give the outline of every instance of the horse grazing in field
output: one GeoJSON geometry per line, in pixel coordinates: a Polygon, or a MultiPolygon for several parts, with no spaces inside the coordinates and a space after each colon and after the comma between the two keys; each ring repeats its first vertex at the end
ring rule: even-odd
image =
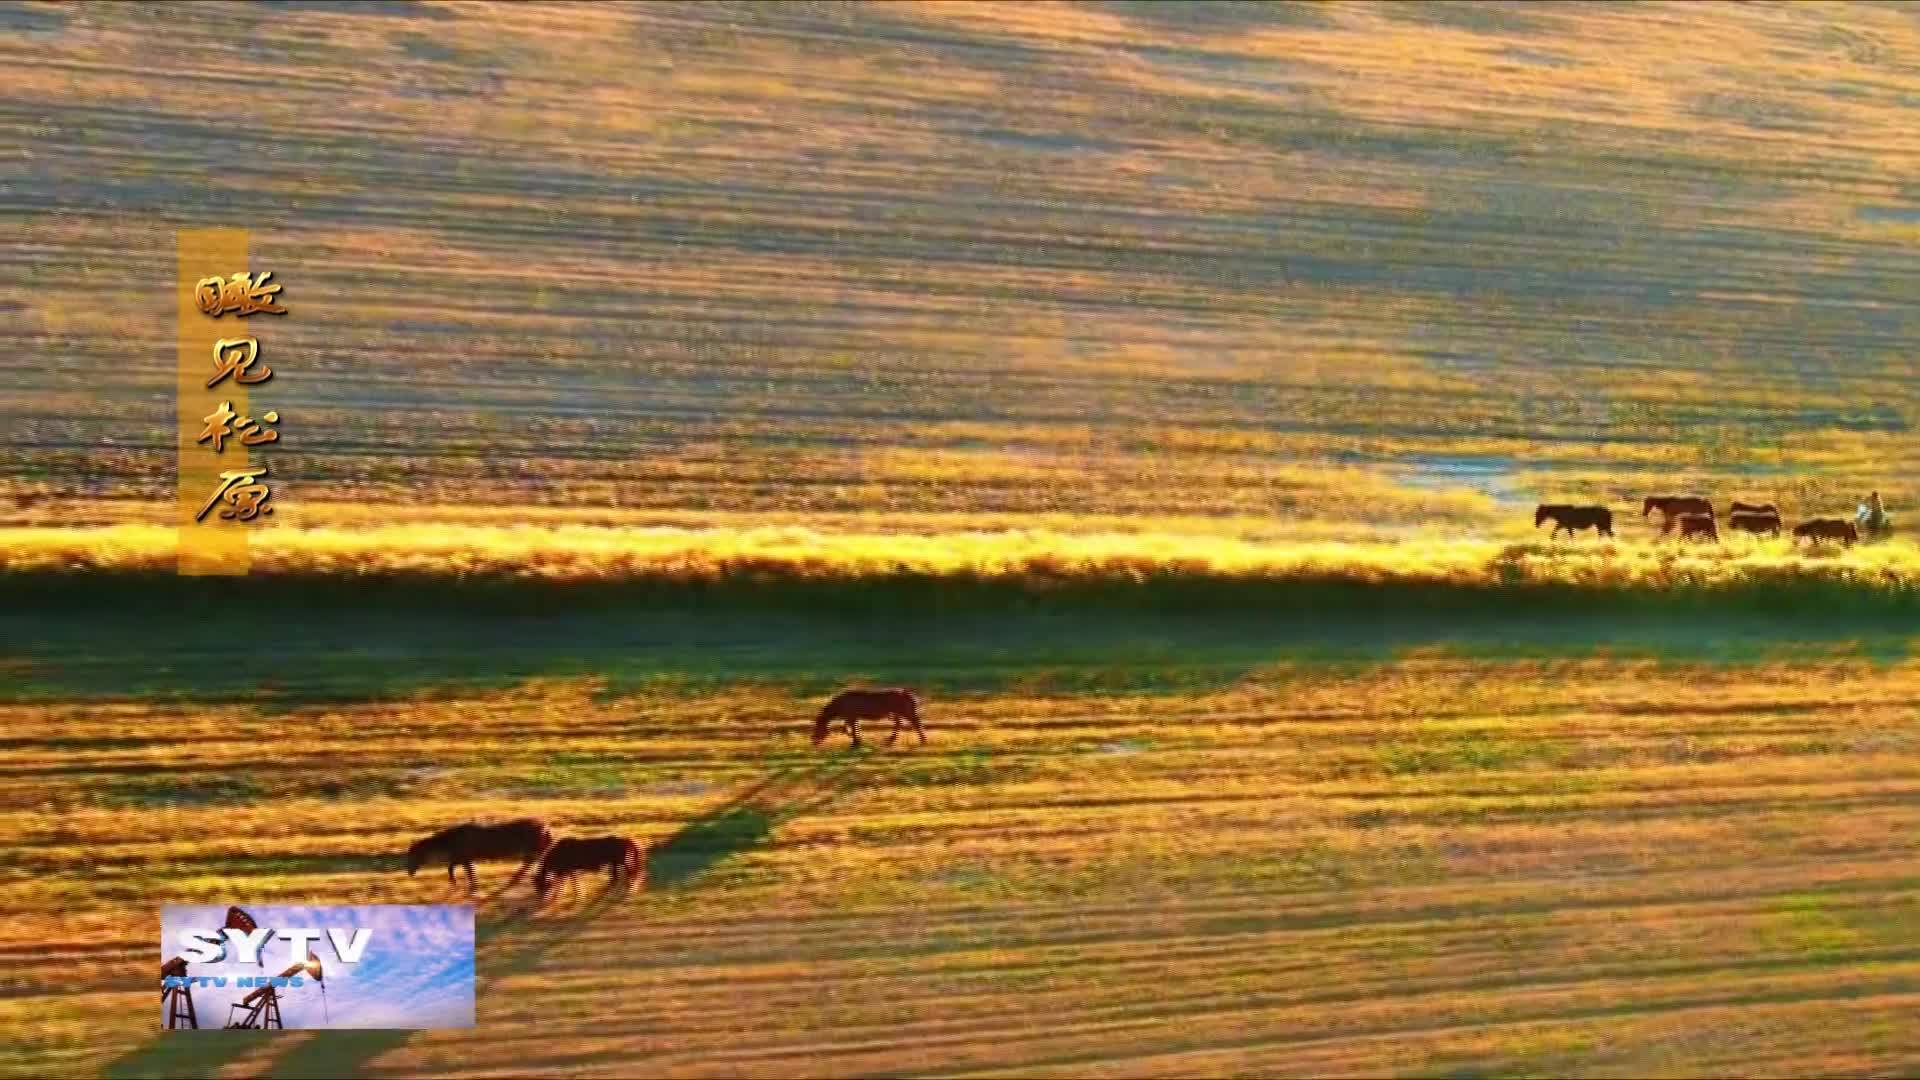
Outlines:
{"type": "Polygon", "coordinates": [[[913,691],[904,688],[874,689],[853,688],[841,691],[826,703],[813,723],[812,742],[817,746],[826,739],[833,721],[842,720],[854,747],[861,746],[857,723],[862,720],[892,719],[895,725],[886,745],[893,746],[904,726],[909,724],[918,735],[920,744],[925,745],[927,741],[918,710],[918,700],[913,691]]]}
{"type": "Polygon", "coordinates": [[[1612,537],[1612,513],[1608,508],[1597,506],[1576,506],[1565,504],[1542,504],[1536,507],[1535,526],[1536,530],[1544,521],[1551,520],[1555,522],[1555,528],[1549,537],[1557,537],[1563,529],[1573,535],[1584,529],[1593,528],[1598,536],[1612,537]]]}
{"type": "Polygon", "coordinates": [[[1793,529],[1794,543],[1805,537],[1811,544],[1827,540],[1837,540],[1846,546],[1850,546],[1859,540],[1858,529],[1853,522],[1841,519],[1826,518],[1808,520],[1793,529]]]}
{"type": "Polygon", "coordinates": [[[445,858],[450,886],[455,882],[454,867],[464,865],[469,881],[469,892],[477,888],[474,860],[522,859],[522,864],[508,884],[517,883],[555,842],[550,829],[539,819],[526,818],[493,825],[468,823],[451,827],[410,845],[407,855],[407,871],[410,877],[427,861],[445,858]]]}
{"type": "Polygon", "coordinates": [[[1757,535],[1769,535],[1776,538],[1780,535],[1782,523],[1777,513],[1770,513],[1737,511],[1730,514],[1728,521],[1729,528],[1757,535]]]}
{"type": "Polygon", "coordinates": [[[1673,519],[1679,527],[1679,539],[1703,539],[1719,541],[1715,518],[1709,514],[1682,514],[1673,519]]]}
{"type": "Polygon", "coordinates": [[[1757,504],[1752,504],[1734,500],[1730,505],[1729,510],[1730,515],[1745,513],[1779,516],[1779,511],[1776,505],[1771,503],[1757,504]]]}
{"type": "Polygon", "coordinates": [[[548,896],[549,884],[558,879],[572,880],[577,893],[577,874],[605,869],[609,875],[609,888],[619,885],[624,877],[627,888],[645,880],[645,871],[641,848],[634,840],[618,836],[604,836],[595,838],[565,838],[557,840],[546,852],[535,875],[536,895],[543,900],[548,896]]]}
{"type": "Polygon", "coordinates": [[[1661,511],[1663,515],[1662,535],[1670,532],[1679,516],[1691,514],[1704,514],[1711,517],[1715,514],[1711,503],[1707,498],[1696,496],[1666,496],[1662,497],[1648,496],[1643,503],[1643,519],[1655,510],[1661,511]]]}

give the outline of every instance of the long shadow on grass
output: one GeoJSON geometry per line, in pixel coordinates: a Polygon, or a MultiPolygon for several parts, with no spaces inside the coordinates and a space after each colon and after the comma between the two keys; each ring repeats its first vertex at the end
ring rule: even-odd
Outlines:
{"type": "Polygon", "coordinates": [[[778,767],[722,803],[706,811],[647,853],[648,888],[684,887],[729,858],[764,845],[778,825],[822,809],[852,794],[862,784],[864,752],[847,750],[825,763],[790,763],[778,767]]]}
{"type": "Polygon", "coordinates": [[[148,616],[60,613],[0,617],[0,701],[138,700],[188,703],[243,702],[267,713],[327,701],[389,700],[505,689],[538,677],[600,680],[614,696],[647,690],[696,694],[715,687],[759,683],[814,695],[856,677],[871,677],[947,694],[995,693],[1010,687],[1068,693],[1196,693],[1225,688],[1275,664],[1333,665],[1386,663],[1411,650],[1442,646],[1485,657],[1581,657],[1601,651],[1692,663],[1743,664],[1788,644],[1851,645],[1882,663],[1905,658],[1915,633],[1912,617],[1841,607],[1819,615],[1710,611],[1377,611],[1366,607],[1280,608],[1260,613],[1018,612],[1000,616],[954,615],[935,620],[860,620],[775,613],[638,611],[533,617],[485,614],[456,619],[440,615],[333,611],[303,614],[301,638],[283,644],[273,671],[224,662],[235,625],[216,615],[203,623],[148,616]]]}
{"type": "Polygon", "coordinates": [[[148,1078],[191,1080],[219,1075],[225,1068],[271,1040],[283,1037],[277,1033],[249,1031],[201,1030],[163,1033],[108,1064],[100,1074],[108,1080],[144,1080],[148,1078]]]}

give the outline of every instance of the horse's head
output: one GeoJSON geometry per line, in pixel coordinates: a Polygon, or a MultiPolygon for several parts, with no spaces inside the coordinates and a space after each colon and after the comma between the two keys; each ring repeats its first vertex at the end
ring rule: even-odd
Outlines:
{"type": "Polygon", "coordinates": [[[829,727],[832,717],[832,710],[829,706],[822,709],[814,721],[813,726],[811,740],[814,745],[818,746],[825,740],[829,732],[829,727]]]}
{"type": "Polygon", "coordinates": [[[1648,496],[1644,499],[1643,506],[1643,519],[1659,506],[1662,500],[1657,497],[1648,496]]]}
{"type": "Polygon", "coordinates": [[[428,852],[430,841],[422,840],[411,845],[406,856],[406,869],[409,876],[413,876],[421,866],[425,863],[428,852]]]}
{"type": "Polygon", "coordinates": [[[1548,508],[1545,504],[1541,504],[1536,507],[1535,526],[1537,529],[1546,519],[1548,515],[1548,508]]]}

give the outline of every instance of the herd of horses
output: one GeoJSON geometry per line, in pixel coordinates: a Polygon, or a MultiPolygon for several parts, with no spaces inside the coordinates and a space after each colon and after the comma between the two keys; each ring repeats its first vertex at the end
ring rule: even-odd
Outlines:
{"type": "MultiPolygon", "coordinates": [[[[455,868],[465,867],[470,892],[478,888],[474,862],[519,858],[522,864],[506,887],[513,887],[532,869],[536,895],[543,903],[553,885],[566,880],[577,886],[579,874],[605,870],[611,887],[645,885],[645,850],[633,839],[621,836],[560,838],[540,819],[524,818],[496,824],[462,823],[413,843],[406,854],[406,870],[411,876],[428,863],[445,859],[450,886],[456,883],[455,868]]],[[[909,726],[924,746],[927,740],[915,692],[901,688],[851,688],[835,694],[818,713],[812,725],[812,744],[819,746],[839,722],[855,748],[862,746],[858,726],[862,720],[893,720],[887,746],[892,746],[909,726]]],[[[1710,499],[1698,496],[1651,496],[1644,499],[1642,518],[1662,512],[1661,536],[1677,534],[1682,539],[1719,540],[1718,518],[1710,499]]],[[[1603,506],[1540,504],[1536,510],[1534,527],[1553,520],[1552,537],[1593,529],[1601,537],[1613,537],[1613,511],[1603,506]]],[[[1777,506],[1733,501],[1726,520],[1729,529],[1778,538],[1783,527],[1777,506]]],[[[1861,538],[1855,522],[1836,518],[1814,518],[1793,528],[1794,541],[1856,543],[1861,538]]]]}
{"type": "MultiPolygon", "coordinates": [[[[469,892],[477,890],[476,862],[519,859],[522,864],[504,888],[511,888],[533,870],[536,899],[544,903],[556,883],[569,882],[577,893],[580,874],[607,871],[609,889],[644,887],[646,876],[645,850],[634,840],[621,836],[558,838],[546,822],[530,817],[492,824],[469,822],[446,828],[411,845],[404,860],[409,877],[429,863],[446,862],[449,885],[456,885],[455,868],[465,867],[469,892]]],[[[862,720],[893,720],[893,728],[886,745],[892,746],[906,727],[914,729],[922,746],[927,742],[916,693],[905,688],[849,688],[834,695],[817,714],[812,726],[812,744],[818,746],[828,738],[836,721],[841,723],[854,748],[862,746],[858,727],[862,720]]]]}
{"type": "MultiPolygon", "coordinates": [[[[564,880],[577,884],[579,874],[605,870],[611,887],[645,885],[645,849],[628,837],[557,838],[543,820],[525,818],[497,824],[464,823],[447,828],[413,844],[405,857],[409,876],[429,862],[446,860],[449,885],[456,884],[455,868],[465,866],[470,891],[476,889],[475,861],[519,859],[522,864],[506,887],[510,888],[533,869],[536,895],[543,903],[553,885],[564,880]]],[[[909,726],[924,746],[927,740],[913,690],[854,688],[836,693],[817,714],[812,726],[812,744],[821,745],[839,722],[855,748],[862,746],[858,727],[862,720],[893,720],[893,728],[886,744],[891,747],[909,726]]],[[[1719,540],[1718,517],[1710,500],[1700,496],[1649,496],[1643,501],[1643,520],[1657,510],[1662,514],[1661,536],[1676,534],[1682,539],[1719,540]]],[[[1613,511],[1603,506],[1540,504],[1536,510],[1534,527],[1553,520],[1552,537],[1593,529],[1599,537],[1613,537],[1613,511]]],[[[1731,530],[1778,538],[1782,530],[1782,518],[1776,505],[1731,502],[1726,522],[1731,530]]],[[[1793,541],[1856,543],[1861,538],[1855,522],[1837,518],[1814,518],[1792,528],[1793,541]]]]}
{"type": "MultiPolygon", "coordinates": [[[[1643,503],[1643,520],[1657,510],[1662,513],[1661,537],[1676,534],[1683,540],[1719,541],[1718,518],[1711,500],[1700,496],[1648,496],[1643,503]]],[[[1540,504],[1536,509],[1534,528],[1550,520],[1556,523],[1550,537],[1558,537],[1563,530],[1572,535],[1590,528],[1599,536],[1613,538],[1613,512],[1606,507],[1563,504],[1540,504]]],[[[1782,518],[1775,504],[1732,501],[1725,523],[1731,530],[1778,538],[1782,531],[1782,518]]],[[[1792,528],[1794,544],[1805,538],[1811,545],[1833,540],[1849,547],[1860,540],[1859,528],[1853,521],[1837,518],[1812,518],[1792,528]]]]}
{"type": "MultiPolygon", "coordinates": [[[[431,861],[446,860],[449,885],[456,884],[455,868],[465,867],[470,892],[478,888],[474,862],[518,858],[522,864],[506,887],[511,888],[532,869],[536,895],[543,903],[552,885],[565,880],[577,885],[579,874],[604,870],[609,874],[609,887],[645,885],[645,849],[628,837],[557,838],[545,822],[530,817],[496,824],[464,823],[447,828],[411,845],[405,860],[409,876],[431,861]]],[[[862,746],[858,727],[862,720],[893,720],[888,747],[910,726],[923,746],[927,742],[915,692],[901,688],[851,688],[835,694],[818,713],[812,725],[812,744],[821,745],[839,721],[854,747],[862,746]]],[[[1649,496],[1643,502],[1642,519],[1661,511],[1663,537],[1676,533],[1683,540],[1719,540],[1718,517],[1710,500],[1700,496],[1649,496]]],[[[1592,529],[1598,536],[1613,538],[1613,511],[1601,505],[1540,504],[1536,510],[1534,526],[1554,521],[1553,537],[1592,529]]],[[[1777,538],[1782,532],[1782,517],[1774,504],[1730,503],[1726,522],[1730,530],[1777,538]]],[[[1856,543],[1861,538],[1855,522],[1837,518],[1813,518],[1792,528],[1793,541],[1856,543]]]]}

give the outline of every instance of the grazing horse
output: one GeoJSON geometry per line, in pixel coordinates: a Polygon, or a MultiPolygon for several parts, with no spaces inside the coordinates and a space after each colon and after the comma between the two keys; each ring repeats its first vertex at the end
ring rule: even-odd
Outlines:
{"type": "Polygon", "coordinates": [[[1715,518],[1709,514],[1681,514],[1673,520],[1679,525],[1679,539],[1709,539],[1717,542],[1719,538],[1717,531],[1715,518]]]}
{"type": "Polygon", "coordinates": [[[1593,528],[1598,536],[1612,537],[1612,513],[1608,508],[1597,506],[1576,506],[1564,504],[1542,504],[1536,507],[1535,526],[1536,530],[1545,520],[1553,520],[1556,526],[1549,537],[1557,537],[1562,530],[1574,535],[1582,529],[1593,528]]]}
{"type": "Polygon", "coordinates": [[[469,892],[477,889],[474,861],[520,858],[523,863],[508,884],[517,883],[555,842],[550,829],[539,819],[527,818],[492,825],[469,823],[453,826],[411,845],[407,854],[407,871],[410,877],[427,861],[446,858],[449,885],[454,883],[454,867],[464,865],[469,879],[469,892]]]}
{"type": "Polygon", "coordinates": [[[1853,522],[1841,519],[1827,518],[1820,518],[1807,521],[1794,528],[1793,534],[1796,545],[1801,538],[1807,538],[1812,544],[1827,540],[1837,540],[1847,547],[1859,540],[1858,529],[1853,522]]]}
{"type": "Polygon", "coordinates": [[[1689,514],[1702,514],[1713,516],[1714,510],[1709,499],[1697,496],[1648,496],[1643,503],[1643,519],[1656,509],[1663,513],[1662,535],[1670,532],[1679,516],[1689,514]]]}
{"type": "Polygon", "coordinates": [[[1752,504],[1734,500],[1729,507],[1729,515],[1745,513],[1779,516],[1779,511],[1776,505],[1771,503],[1757,504],[1752,504]]]}
{"type": "Polygon", "coordinates": [[[1768,513],[1737,511],[1730,514],[1728,524],[1731,529],[1747,532],[1756,535],[1770,535],[1777,538],[1781,531],[1781,520],[1777,513],[1768,513]]]}
{"type": "Polygon", "coordinates": [[[824,741],[834,720],[843,720],[854,747],[861,745],[858,729],[858,721],[891,718],[895,723],[887,745],[893,746],[905,724],[910,724],[917,734],[921,745],[925,745],[927,741],[918,710],[918,699],[912,691],[904,688],[876,689],[855,688],[841,691],[827,702],[814,721],[812,741],[816,746],[824,741]]]}
{"type": "Polygon", "coordinates": [[[535,877],[536,894],[543,901],[548,894],[549,883],[557,879],[571,879],[577,892],[578,884],[575,875],[586,871],[608,870],[610,888],[620,883],[623,877],[628,888],[646,879],[641,849],[634,840],[617,836],[603,836],[595,838],[562,838],[553,843],[544,856],[535,877]]]}

